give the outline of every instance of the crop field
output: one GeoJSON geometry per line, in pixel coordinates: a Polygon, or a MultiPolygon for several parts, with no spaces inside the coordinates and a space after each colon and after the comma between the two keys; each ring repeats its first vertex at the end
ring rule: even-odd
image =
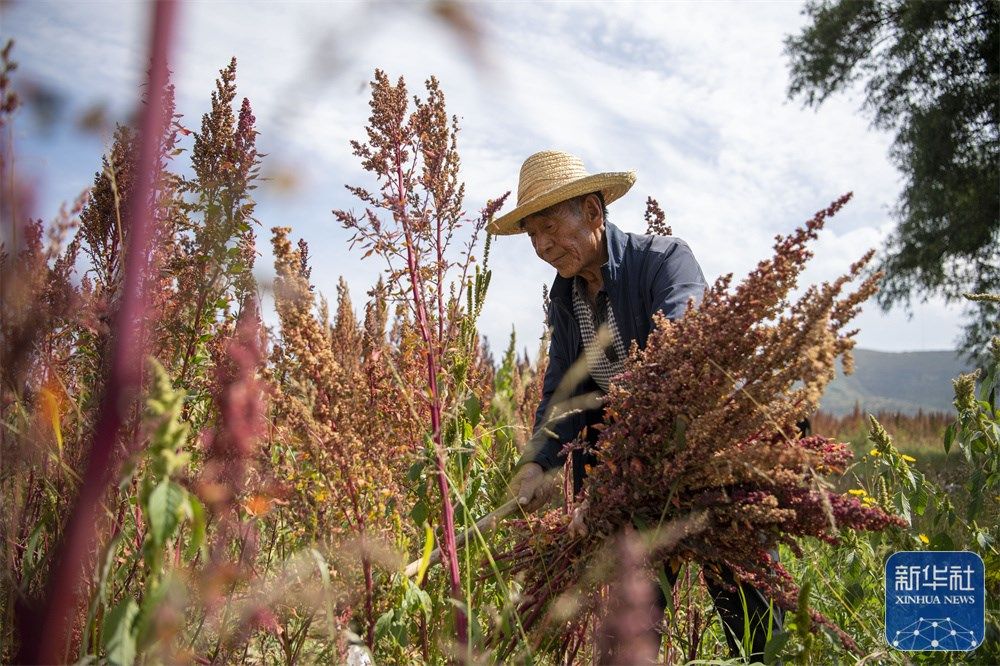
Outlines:
{"type": "MultiPolygon", "coordinates": [[[[980,371],[955,378],[953,412],[832,416],[814,412],[823,389],[854,344],[848,323],[876,287],[862,257],[839,281],[790,295],[819,227],[851,199],[848,194],[783,238],[755,272],[713,284],[703,304],[674,323],[664,319],[607,397],[616,421],[600,434],[600,457],[578,496],[569,477],[576,443],[550,505],[535,515],[512,505],[508,485],[532,437],[550,351],[547,335],[529,357],[515,332],[503,350],[485,346],[479,327],[491,285],[489,223],[508,201],[502,191],[489,201],[466,201],[457,120],[446,106],[447,83],[431,78],[417,87],[376,69],[371,79],[369,124],[354,128],[353,208],[333,211],[330,222],[348,231],[354,253],[386,269],[363,302],[352,302],[348,284],[317,285],[310,274],[316,261],[294,228],[258,218],[254,196],[267,156],[260,153],[253,101],[240,95],[237,60],[223,64],[199,122],[178,104],[155,42],[145,103],[135,125],[119,125],[106,155],[95,155],[93,185],[51,220],[23,219],[28,193],[10,137],[18,119],[16,47],[4,48],[0,94],[0,242],[0,663],[251,664],[637,663],[638,617],[659,589],[668,609],[655,620],[655,663],[736,664],[707,586],[723,565],[767,591],[785,618],[768,636],[764,661],[815,664],[1000,663],[1000,338],[995,338],[980,371]],[[987,579],[986,641],[973,652],[906,653],[889,648],[884,636],[884,562],[896,551],[969,550],[984,559],[987,579]],[[273,250],[274,284],[258,284],[254,269],[265,243],[273,250]],[[568,526],[586,501],[589,533],[574,537],[568,526]],[[812,416],[811,437],[790,426],[812,416]],[[504,518],[480,521],[501,508],[504,518]]],[[[667,231],[655,200],[646,211],[651,233],[667,231]]],[[[537,312],[543,319],[549,295],[539,293],[537,312]]]]}

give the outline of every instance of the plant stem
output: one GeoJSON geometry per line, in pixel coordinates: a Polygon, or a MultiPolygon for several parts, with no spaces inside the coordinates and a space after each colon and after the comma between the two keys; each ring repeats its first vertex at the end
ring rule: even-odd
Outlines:
{"type": "Polygon", "coordinates": [[[146,270],[153,220],[150,204],[154,198],[154,175],[158,161],[158,141],[168,121],[161,98],[167,79],[167,61],[171,45],[177,4],[169,0],[160,0],[154,4],[150,46],[148,101],[141,109],[141,136],[136,183],[129,203],[133,227],[130,231],[121,307],[117,317],[110,371],[95,427],[93,441],[81,488],[68,519],[59,552],[49,580],[44,604],[38,622],[25,622],[21,628],[20,653],[15,661],[19,663],[54,663],[61,660],[60,647],[68,633],[71,614],[77,606],[81,588],[78,584],[95,535],[94,522],[95,512],[117,467],[112,459],[118,436],[141,379],[141,325],[145,318],[145,299],[141,289],[143,274],[146,270]]]}
{"type": "MultiPolygon", "coordinates": [[[[425,352],[430,403],[432,436],[435,447],[438,486],[442,504],[442,550],[447,559],[452,596],[457,601],[462,601],[461,577],[454,539],[454,518],[446,472],[446,456],[442,442],[441,421],[441,402],[437,381],[436,345],[428,322],[424,288],[419,269],[417,253],[409,217],[406,211],[405,183],[400,150],[397,146],[396,161],[397,214],[404,232],[406,247],[407,270],[411,285],[414,309],[425,352]]],[[[465,613],[456,609],[456,633],[459,643],[464,646],[467,642],[465,613]]]]}

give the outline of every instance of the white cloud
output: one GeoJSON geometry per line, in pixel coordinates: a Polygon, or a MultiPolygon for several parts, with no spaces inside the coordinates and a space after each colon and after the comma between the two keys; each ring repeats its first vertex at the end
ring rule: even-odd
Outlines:
{"type": "MultiPolygon", "coordinates": [[[[348,277],[356,305],[361,303],[380,266],[346,250],[347,235],[335,222],[329,209],[354,206],[342,184],[367,182],[346,143],[361,136],[368,115],[366,83],[377,65],[393,77],[404,75],[412,93],[421,93],[423,79],[435,73],[462,125],[460,145],[471,213],[487,198],[514,188],[522,159],[537,150],[553,146],[578,153],[593,170],[637,169],[639,179],[631,195],[611,206],[612,219],[626,230],[641,231],[645,196],[658,197],[676,233],[689,241],[710,280],[730,270],[739,277],[769,253],[774,233],[787,233],[845,190],[854,189],[856,199],[823,231],[808,280],[831,280],[871,245],[880,247],[892,225],[887,212],[899,193],[899,177],[887,159],[889,136],[871,131],[852,96],[834,97],[816,112],[786,100],[787,68],[781,40],[804,23],[796,3],[516,3],[469,5],[482,22],[488,67],[475,66],[457,38],[424,10],[398,5],[185,3],[182,8],[175,77],[187,123],[196,127],[217,72],[235,54],[239,60],[239,93],[251,98],[269,161],[298,169],[302,188],[293,200],[261,190],[259,214],[265,227],[285,224],[309,241],[316,263],[313,274],[319,289],[333,298],[337,275],[348,277]]],[[[55,5],[31,3],[11,11],[7,29],[20,39],[24,68],[83,99],[109,98],[125,109],[136,94],[145,34],[145,5],[74,3],[55,5]]],[[[496,350],[504,346],[512,324],[532,354],[541,331],[540,292],[553,276],[523,237],[500,238],[491,254],[494,278],[481,324],[496,350]]],[[[897,312],[885,317],[870,307],[859,319],[861,346],[895,350],[949,347],[958,333],[956,309],[933,302],[917,307],[912,322],[897,312]]]]}

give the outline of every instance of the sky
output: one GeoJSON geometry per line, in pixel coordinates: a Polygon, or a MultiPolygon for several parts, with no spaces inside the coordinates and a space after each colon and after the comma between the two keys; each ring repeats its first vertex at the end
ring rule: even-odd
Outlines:
{"type": "MultiPolygon", "coordinates": [[[[636,170],[638,180],[628,195],[610,206],[610,220],[624,230],[643,233],[646,196],[658,199],[675,234],[688,242],[709,281],[731,271],[738,280],[769,254],[775,234],[787,234],[845,191],[854,191],[854,200],[823,230],[801,285],[835,279],[869,248],[883,249],[894,224],[891,212],[901,190],[901,176],[889,160],[891,136],[870,128],[859,89],[833,97],[817,110],[787,98],[788,68],[782,40],[805,25],[800,2],[482,3],[464,5],[475,31],[460,31],[431,3],[201,2],[183,3],[172,63],[182,123],[197,131],[218,71],[236,56],[238,90],[254,107],[266,181],[256,193],[259,229],[257,273],[263,285],[274,275],[268,240],[272,226],[288,226],[309,244],[316,290],[334,300],[339,276],[346,278],[358,311],[383,267],[376,259],[363,260],[331,213],[332,209],[360,209],[344,185],[371,186],[348,142],[363,137],[374,68],[406,80],[411,93],[419,95],[428,76],[436,76],[461,127],[459,142],[467,210],[473,216],[488,199],[514,191],[504,211],[512,209],[521,161],[536,151],[557,148],[580,156],[590,172],[636,170]]],[[[78,118],[98,108],[111,121],[127,119],[135,108],[145,68],[149,5],[142,2],[20,1],[0,9],[0,38],[15,38],[16,82],[47,103],[26,108],[15,121],[14,138],[19,168],[36,186],[36,216],[49,218],[91,183],[111,133],[80,130],[78,118]]],[[[525,235],[498,237],[490,253],[491,284],[479,325],[498,354],[516,329],[519,347],[534,357],[543,328],[542,286],[552,282],[555,270],[536,257],[525,235]]],[[[856,320],[859,347],[887,351],[952,349],[959,335],[960,310],[935,299],[886,313],[870,302],[856,320]]]]}

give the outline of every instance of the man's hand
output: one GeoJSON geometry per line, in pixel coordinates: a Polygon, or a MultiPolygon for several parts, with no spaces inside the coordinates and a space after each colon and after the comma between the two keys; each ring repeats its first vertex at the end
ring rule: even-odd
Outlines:
{"type": "Polygon", "coordinates": [[[525,512],[530,513],[536,511],[547,503],[554,494],[555,486],[550,476],[546,475],[541,466],[533,462],[525,464],[519,468],[510,482],[509,486],[511,496],[517,500],[525,512]]]}

